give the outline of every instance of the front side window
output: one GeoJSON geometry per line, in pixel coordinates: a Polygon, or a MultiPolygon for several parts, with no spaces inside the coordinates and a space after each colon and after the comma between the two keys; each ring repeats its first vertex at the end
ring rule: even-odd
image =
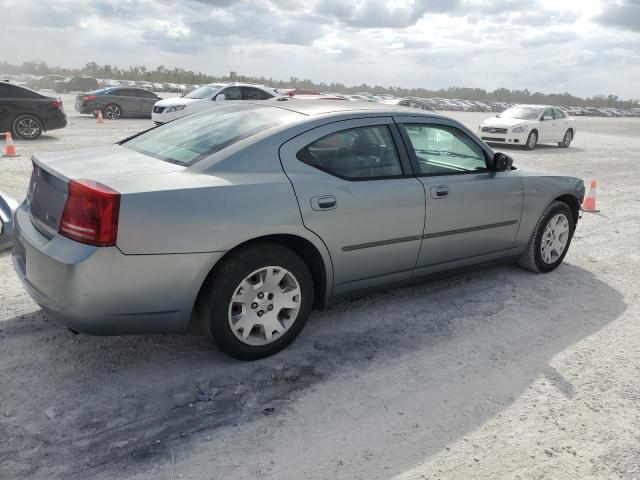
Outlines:
{"type": "Polygon", "coordinates": [[[225,95],[225,100],[241,100],[241,92],[240,87],[230,87],[226,89],[224,89],[219,93],[225,95]]]}
{"type": "Polygon", "coordinates": [[[247,138],[276,126],[303,118],[301,114],[278,108],[235,105],[229,105],[184,117],[143,133],[123,143],[122,146],[152,157],[180,165],[188,166],[216,152],[247,138]]]}
{"type": "Polygon", "coordinates": [[[549,121],[547,120],[552,120],[554,119],[553,114],[551,109],[545,109],[542,116],[542,120],[549,121]]]}
{"type": "MultiPolygon", "coordinates": [[[[209,84],[198,88],[184,96],[186,98],[199,99],[209,98],[216,94],[220,89],[224,87],[224,84],[209,84]]],[[[167,88],[171,88],[170,84],[162,84],[167,88]]]]}
{"type": "Polygon", "coordinates": [[[334,133],[317,140],[301,150],[297,154],[298,159],[314,167],[341,178],[350,179],[369,179],[402,176],[402,169],[392,135],[388,127],[383,125],[353,128],[334,133]]]}
{"type": "Polygon", "coordinates": [[[486,171],[486,162],[484,152],[478,145],[465,134],[457,129],[445,126],[418,124],[405,124],[404,128],[414,150],[417,160],[419,173],[430,175],[475,172],[486,171]]]}

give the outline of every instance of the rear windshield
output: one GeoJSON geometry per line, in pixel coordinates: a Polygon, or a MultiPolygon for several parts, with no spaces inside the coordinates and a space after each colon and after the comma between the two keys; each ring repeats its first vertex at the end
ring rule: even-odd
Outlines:
{"type": "Polygon", "coordinates": [[[294,121],[301,118],[301,114],[278,108],[249,105],[230,105],[212,109],[176,120],[143,133],[123,143],[122,145],[143,154],[179,165],[189,166],[212,154],[249,137],[273,127],[294,121]]]}

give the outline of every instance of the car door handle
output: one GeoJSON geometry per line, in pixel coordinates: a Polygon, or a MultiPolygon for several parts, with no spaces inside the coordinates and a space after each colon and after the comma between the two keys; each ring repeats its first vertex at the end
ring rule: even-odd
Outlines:
{"type": "Polygon", "coordinates": [[[435,186],[431,187],[430,191],[432,198],[437,199],[439,199],[447,197],[449,193],[449,188],[450,187],[441,185],[442,186],[435,186]]]}
{"type": "Polygon", "coordinates": [[[311,205],[312,209],[317,211],[324,210],[331,210],[337,208],[337,198],[332,195],[327,195],[323,196],[311,197],[311,205]]]}

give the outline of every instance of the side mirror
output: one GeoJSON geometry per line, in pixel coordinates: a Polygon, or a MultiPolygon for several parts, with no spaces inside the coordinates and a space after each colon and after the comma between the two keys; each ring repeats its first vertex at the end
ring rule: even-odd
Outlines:
{"type": "Polygon", "coordinates": [[[493,158],[493,171],[506,171],[511,169],[513,164],[513,159],[509,156],[501,152],[496,152],[493,158]]]}
{"type": "Polygon", "coordinates": [[[218,94],[215,98],[215,101],[224,101],[226,97],[225,98],[225,94],[221,93],[222,94],[218,94]]]}

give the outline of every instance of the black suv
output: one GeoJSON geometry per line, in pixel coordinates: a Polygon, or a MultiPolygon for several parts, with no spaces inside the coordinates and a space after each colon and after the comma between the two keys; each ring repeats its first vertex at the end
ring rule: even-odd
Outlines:
{"type": "Polygon", "coordinates": [[[62,81],[55,82],[53,86],[56,93],[68,93],[74,91],[78,91],[82,92],[86,91],[90,91],[98,89],[98,83],[96,79],[91,77],[78,77],[69,77],[62,81]]]}
{"type": "Polygon", "coordinates": [[[26,140],[32,140],[38,138],[44,131],[62,128],[67,125],[67,121],[60,98],[46,96],[27,88],[5,82],[0,82],[0,132],[11,131],[15,137],[26,140]]]}

